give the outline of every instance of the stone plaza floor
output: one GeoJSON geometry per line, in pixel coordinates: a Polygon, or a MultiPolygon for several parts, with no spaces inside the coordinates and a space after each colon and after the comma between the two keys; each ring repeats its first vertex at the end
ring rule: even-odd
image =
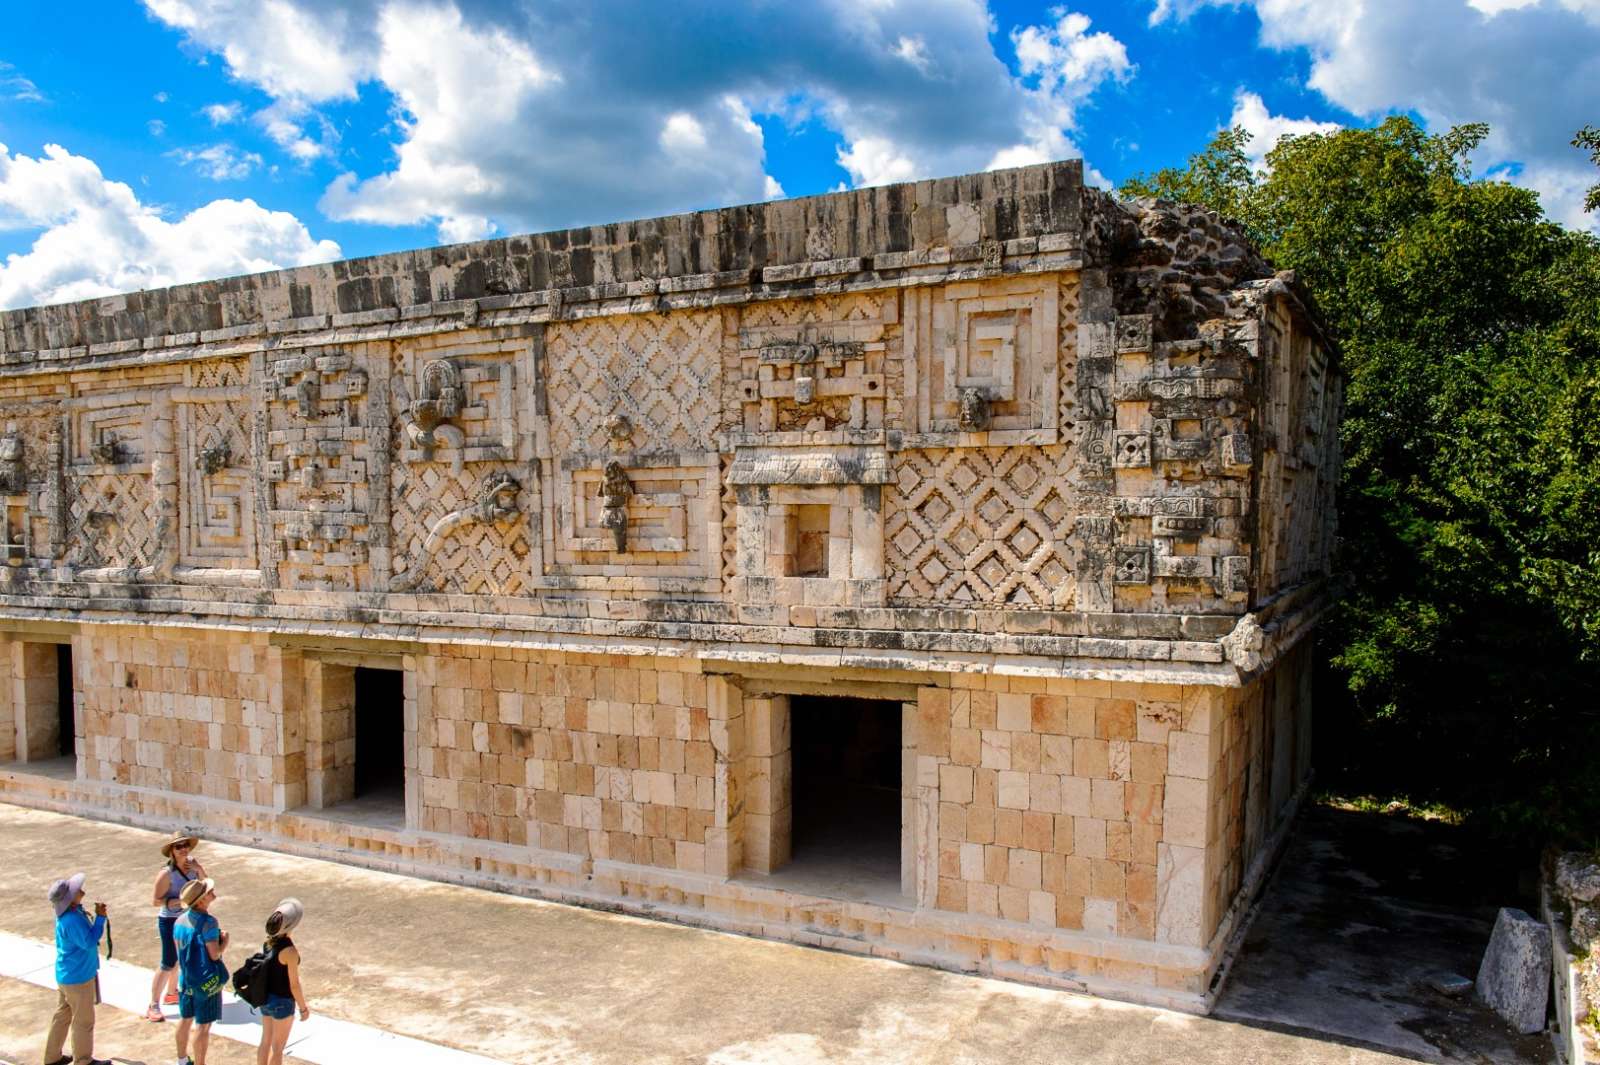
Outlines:
{"type": "MultiPolygon", "coordinates": [[[[570,907],[206,841],[196,853],[218,885],[217,917],[234,934],[228,960],[235,966],[254,948],[262,921],[279,898],[293,894],[305,903],[307,916],[295,937],[304,957],[304,987],[317,1014],[511,1063],[791,1063],[1070,1062],[1361,1065],[1417,1059],[1251,1024],[1229,1022],[570,907]]],[[[46,942],[53,916],[43,895],[51,879],[81,870],[87,873],[89,896],[110,904],[118,959],[149,969],[159,954],[148,890],[161,861],[157,833],[0,804],[0,932],[46,942]]],[[[37,1062],[54,993],[18,980],[0,977],[0,1059],[19,1065],[37,1062]]],[[[103,1006],[96,1052],[124,1063],[171,1061],[171,1029],[103,1006]]],[[[248,1045],[213,1039],[214,1064],[254,1060],[248,1045]]]]}

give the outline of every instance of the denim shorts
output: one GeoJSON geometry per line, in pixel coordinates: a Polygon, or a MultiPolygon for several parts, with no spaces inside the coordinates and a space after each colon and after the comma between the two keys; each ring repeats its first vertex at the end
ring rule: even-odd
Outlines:
{"type": "Polygon", "coordinates": [[[222,1003],[222,995],[220,991],[210,995],[197,995],[193,989],[185,988],[180,991],[179,1002],[179,1014],[181,1019],[191,1019],[196,1025],[204,1025],[213,1023],[220,1019],[222,1003]]]}
{"type": "Polygon", "coordinates": [[[175,923],[178,915],[174,914],[171,918],[157,916],[158,930],[161,946],[161,955],[160,970],[169,971],[175,968],[178,960],[174,934],[175,923]]]}
{"type": "Polygon", "coordinates": [[[267,1001],[261,1008],[262,1015],[273,1019],[285,1019],[295,1015],[295,1001],[292,997],[277,995],[269,995],[267,1001]]]}

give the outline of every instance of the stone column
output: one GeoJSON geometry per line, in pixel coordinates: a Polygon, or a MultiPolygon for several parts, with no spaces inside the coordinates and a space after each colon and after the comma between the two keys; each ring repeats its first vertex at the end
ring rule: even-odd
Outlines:
{"type": "Polygon", "coordinates": [[[728,877],[738,871],[744,864],[744,821],[746,810],[746,796],[743,784],[746,749],[746,723],[743,693],[737,685],[725,677],[707,677],[709,727],[714,756],[715,789],[713,826],[706,832],[706,870],[710,875],[728,877]]]}
{"type": "Polygon", "coordinates": [[[746,867],[756,872],[771,873],[790,861],[792,845],[792,787],[790,701],[786,695],[765,695],[758,698],[746,697],[744,701],[747,744],[747,786],[744,825],[744,854],[746,867]]]}
{"type": "Polygon", "coordinates": [[[278,647],[250,648],[253,655],[264,655],[268,684],[269,705],[275,720],[277,754],[274,756],[272,806],[278,813],[296,809],[307,803],[307,779],[305,725],[305,691],[304,660],[299,651],[278,647]]]}
{"type": "Polygon", "coordinates": [[[355,699],[354,668],[309,659],[305,664],[305,745],[307,801],[312,808],[322,809],[354,797],[355,763],[354,706],[355,699]]]}

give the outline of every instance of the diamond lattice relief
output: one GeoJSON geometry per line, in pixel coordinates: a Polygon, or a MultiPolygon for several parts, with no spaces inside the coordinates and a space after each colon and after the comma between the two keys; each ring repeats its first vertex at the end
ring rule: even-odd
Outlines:
{"type": "MultiPolygon", "coordinates": [[[[428,560],[422,547],[434,525],[447,515],[477,503],[485,474],[493,471],[489,466],[457,471],[442,463],[416,464],[396,463],[391,468],[393,509],[391,517],[395,558],[411,565],[425,559],[426,569],[416,590],[452,594],[517,596],[531,594],[527,560],[530,550],[526,521],[475,522],[459,527],[443,540],[428,560]]],[[[519,500],[523,513],[533,512],[534,503],[526,498],[519,500]]]]}
{"type": "Polygon", "coordinates": [[[69,506],[71,527],[77,531],[81,554],[75,563],[85,567],[149,565],[156,556],[158,548],[159,502],[146,477],[140,474],[98,474],[81,477],[77,482],[69,506]]]}
{"type": "Polygon", "coordinates": [[[587,319],[551,327],[547,340],[552,442],[558,454],[608,451],[607,423],[615,414],[626,415],[634,428],[633,446],[639,450],[705,450],[718,427],[721,318],[715,313],[676,313],[587,319]]]}
{"type": "Polygon", "coordinates": [[[1064,448],[1049,447],[1037,450],[1020,448],[971,448],[899,452],[895,480],[899,488],[888,509],[885,538],[892,598],[918,604],[952,600],[1020,607],[1070,606],[1072,586],[1066,537],[1069,508],[1044,470],[1062,464],[1064,448]]]}

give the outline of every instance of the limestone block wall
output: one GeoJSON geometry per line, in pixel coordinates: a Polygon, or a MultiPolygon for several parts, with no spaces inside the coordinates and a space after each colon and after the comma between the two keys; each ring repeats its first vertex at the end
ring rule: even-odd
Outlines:
{"type": "Polygon", "coordinates": [[[272,707],[267,676],[261,667],[267,654],[259,639],[237,634],[164,632],[154,634],[125,629],[86,629],[73,639],[81,729],[79,753],[84,779],[249,804],[271,805],[274,793],[274,758],[278,750],[278,718],[272,707]]]}
{"type": "Polygon", "coordinates": [[[415,694],[420,828],[601,859],[696,872],[728,871],[727,843],[713,829],[727,826],[725,810],[719,816],[717,765],[705,676],[687,670],[681,660],[542,655],[499,648],[480,657],[444,653],[411,655],[415,694]]]}

